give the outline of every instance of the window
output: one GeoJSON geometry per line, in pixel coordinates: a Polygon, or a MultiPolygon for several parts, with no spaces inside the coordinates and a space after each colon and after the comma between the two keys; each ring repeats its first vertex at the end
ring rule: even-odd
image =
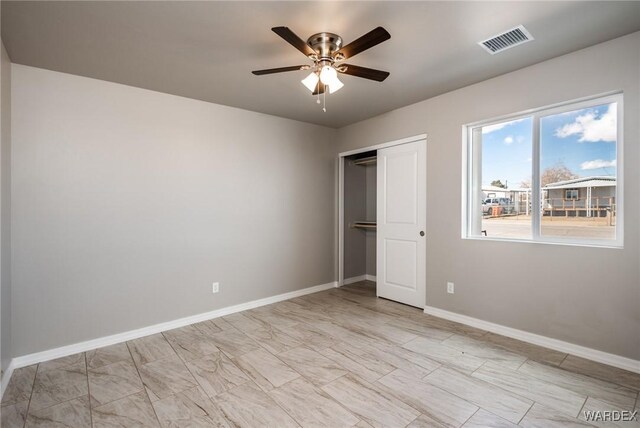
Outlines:
{"type": "Polygon", "coordinates": [[[514,115],[506,119],[469,125],[465,127],[465,146],[467,157],[464,238],[519,240],[589,245],[622,246],[621,154],[622,140],[622,95],[618,94],[541,109],[526,114],[514,115]]]}
{"type": "Polygon", "coordinates": [[[569,200],[574,199],[579,199],[579,190],[577,189],[569,189],[565,191],[565,199],[569,200]]]}

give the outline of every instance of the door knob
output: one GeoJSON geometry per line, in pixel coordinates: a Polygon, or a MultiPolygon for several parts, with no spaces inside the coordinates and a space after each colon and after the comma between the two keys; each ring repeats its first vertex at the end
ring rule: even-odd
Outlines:
{"type": "Polygon", "coordinates": [[[420,231],[420,235],[421,237],[425,236],[425,232],[424,231],[420,231]]]}

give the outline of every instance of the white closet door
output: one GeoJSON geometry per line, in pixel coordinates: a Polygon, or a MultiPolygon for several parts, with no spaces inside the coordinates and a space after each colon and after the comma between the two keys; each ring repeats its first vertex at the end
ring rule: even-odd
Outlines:
{"type": "Polygon", "coordinates": [[[426,214],[426,141],[422,140],[378,150],[377,155],[377,292],[378,296],[417,307],[423,308],[425,304],[426,276],[426,238],[425,234],[426,214]]]}

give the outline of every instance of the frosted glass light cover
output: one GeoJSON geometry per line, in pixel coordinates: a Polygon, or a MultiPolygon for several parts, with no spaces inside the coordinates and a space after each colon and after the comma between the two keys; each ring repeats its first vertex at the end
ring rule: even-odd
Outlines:
{"type": "Polygon", "coordinates": [[[312,92],[315,90],[318,83],[319,79],[318,75],[314,72],[313,72],[300,82],[312,92]]]}

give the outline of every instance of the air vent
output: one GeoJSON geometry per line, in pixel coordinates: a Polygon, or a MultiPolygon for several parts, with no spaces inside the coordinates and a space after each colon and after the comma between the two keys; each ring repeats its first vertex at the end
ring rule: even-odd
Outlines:
{"type": "Polygon", "coordinates": [[[500,34],[478,43],[482,47],[492,55],[527,42],[533,40],[533,38],[523,25],[519,26],[500,34]]]}

